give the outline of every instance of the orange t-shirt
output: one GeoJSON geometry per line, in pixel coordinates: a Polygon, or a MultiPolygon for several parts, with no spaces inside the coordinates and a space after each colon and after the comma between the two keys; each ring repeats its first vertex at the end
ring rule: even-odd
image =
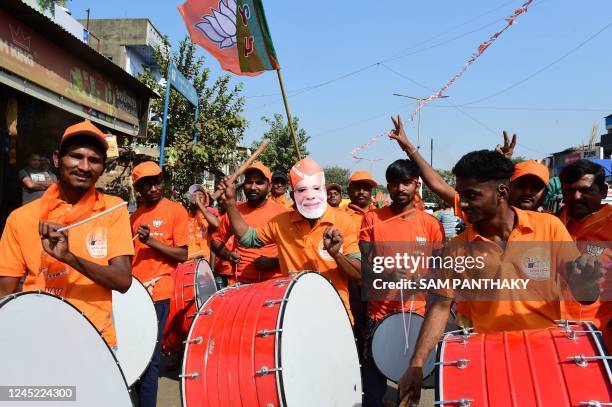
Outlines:
{"type": "MultiPolygon", "coordinates": [[[[495,243],[478,234],[470,224],[466,230],[451,241],[450,250],[444,255],[484,256],[486,265],[484,269],[468,269],[460,274],[453,272],[453,277],[477,279],[488,278],[530,278],[527,291],[513,290],[506,293],[502,300],[493,300],[490,295],[486,300],[467,300],[458,302],[457,311],[458,321],[464,326],[473,326],[477,332],[493,332],[540,328],[553,326],[555,321],[561,318],[560,296],[561,292],[560,282],[567,263],[576,259],[579,253],[564,225],[555,217],[549,214],[527,211],[512,207],[517,216],[515,226],[508,238],[505,250],[495,243]]],[[[456,293],[452,288],[436,291],[445,297],[454,298],[456,293]]]]}
{"type": "MultiPolygon", "coordinates": [[[[323,247],[323,234],[328,227],[332,226],[338,229],[343,237],[342,254],[352,258],[360,258],[360,253],[358,245],[358,228],[347,214],[340,210],[334,209],[328,206],[321,218],[311,227],[309,221],[301,215],[298,211],[294,210],[280,214],[273,218],[265,225],[255,229],[256,234],[261,243],[268,244],[277,243],[281,272],[286,275],[307,270],[316,271],[329,280],[338,292],[351,318],[348,291],[348,277],[323,247]]],[[[246,234],[241,241],[243,244],[246,234]]]]}
{"type": "Polygon", "coordinates": [[[364,210],[356,205],[351,203],[345,207],[340,209],[345,211],[354,221],[358,228],[360,228],[363,221],[365,214],[374,209],[375,209],[375,205],[370,205],[368,209],[364,210]]]}
{"type": "MultiPolygon", "coordinates": [[[[399,217],[385,223],[381,223],[397,214],[389,206],[378,209],[374,209],[365,214],[361,228],[366,230],[360,231],[360,240],[375,243],[374,256],[393,256],[404,248],[410,251],[418,248],[402,245],[401,242],[412,242],[423,247],[424,254],[430,255],[433,249],[438,249],[444,240],[444,231],[440,222],[434,217],[421,210],[416,209],[408,213],[403,217],[399,217]]],[[[401,301],[386,300],[388,301],[369,301],[368,308],[368,314],[370,318],[376,321],[381,319],[390,313],[402,310],[401,301]]],[[[426,303],[423,293],[416,293],[412,307],[414,312],[424,315],[426,303]]],[[[403,308],[409,311],[411,300],[406,299],[403,308]]]]}
{"type": "Polygon", "coordinates": [[[284,194],[278,197],[274,197],[271,193],[269,196],[269,200],[277,204],[279,204],[287,208],[288,209],[293,209],[293,201],[285,196],[284,194]]]}
{"type": "Polygon", "coordinates": [[[209,223],[199,210],[196,214],[188,213],[188,232],[189,236],[188,255],[190,256],[194,254],[210,262],[210,244],[211,236],[208,232],[209,223]]]}
{"type": "MultiPolygon", "coordinates": [[[[146,224],[150,229],[150,237],[154,238],[168,246],[175,247],[188,246],[189,242],[188,227],[188,213],[181,204],[162,198],[157,204],[151,207],[142,206],[131,215],[132,233],[136,235],[139,225],[146,224]]],[[[166,257],[159,252],[136,239],[135,244],[135,255],[132,262],[133,275],[144,283],[158,277],[162,278],[155,283],[152,297],[155,302],[171,298],[174,290],[173,280],[171,274],[178,265],[178,263],[166,257]]]]}
{"type": "Polygon", "coordinates": [[[454,211],[455,215],[461,219],[467,226],[468,223],[467,218],[461,209],[460,204],[460,199],[459,195],[456,191],[454,197],[454,211]]]}
{"type": "MultiPolygon", "coordinates": [[[[111,316],[112,310],[112,291],[95,283],[86,276],[56,260],[43,252],[38,226],[41,210],[41,200],[38,199],[15,210],[9,215],[0,243],[0,276],[25,277],[23,291],[43,290],[62,297],[81,311],[89,319],[102,335],[110,347],[116,346],[115,331],[111,316]],[[43,257],[48,268],[46,279],[42,280],[38,277],[43,257]]],[[[76,256],[104,266],[108,265],[111,259],[121,256],[130,256],[134,254],[127,208],[123,207],[113,211],[106,215],[69,230],[68,235],[70,251],[76,256]]],[[[119,198],[98,192],[96,201],[90,216],[117,205],[123,201],[119,198]]],[[[64,203],[49,212],[47,220],[56,222],[72,209],[72,205],[64,203]]]]}
{"type": "MultiPolygon", "coordinates": [[[[215,259],[214,274],[222,275],[223,276],[235,278],[235,271],[236,267],[228,260],[222,259],[218,256],[216,256],[215,259]]],[[[234,250],[234,236],[232,236],[226,241],[225,246],[227,250],[232,251],[234,250]]]]}
{"type": "Polygon", "coordinates": [[[612,205],[603,204],[598,211],[578,221],[571,220],[565,209],[559,215],[561,220],[566,226],[570,234],[577,243],[579,250],[583,253],[594,255],[607,272],[604,277],[601,296],[603,298],[590,305],[583,305],[576,301],[566,301],[564,304],[568,319],[592,320],[597,327],[602,330],[608,349],[612,349],[612,300],[612,276],[610,272],[612,268],[612,205]]]}
{"type": "MultiPolygon", "coordinates": [[[[236,247],[239,254],[240,253],[241,259],[236,268],[237,282],[250,283],[265,281],[282,275],[279,268],[274,268],[263,273],[256,269],[253,261],[262,256],[273,258],[278,257],[278,252],[276,244],[270,244],[259,248],[252,248],[248,249],[241,246],[236,247]]],[[[243,219],[250,227],[255,228],[266,225],[274,216],[287,211],[286,207],[268,200],[266,200],[263,206],[256,208],[252,208],[246,203],[242,203],[237,206],[240,213],[243,219]]],[[[212,236],[213,240],[219,243],[224,244],[234,236],[231,227],[227,213],[220,220],[219,226],[212,236]]]]}

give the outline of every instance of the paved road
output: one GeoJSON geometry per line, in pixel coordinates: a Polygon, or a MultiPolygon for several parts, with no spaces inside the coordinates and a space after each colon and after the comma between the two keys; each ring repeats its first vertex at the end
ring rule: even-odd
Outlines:
{"type": "MultiPolygon", "coordinates": [[[[158,407],[181,407],[180,392],[180,383],[178,379],[179,370],[177,362],[163,358],[160,374],[158,394],[158,407]],[[167,366],[174,362],[177,367],[173,369],[167,366]]],[[[394,383],[389,382],[388,390],[386,395],[385,404],[386,407],[396,406],[396,387],[394,383]]],[[[423,391],[421,399],[420,407],[429,407],[433,405],[433,400],[434,394],[433,390],[428,389],[423,391]]]]}

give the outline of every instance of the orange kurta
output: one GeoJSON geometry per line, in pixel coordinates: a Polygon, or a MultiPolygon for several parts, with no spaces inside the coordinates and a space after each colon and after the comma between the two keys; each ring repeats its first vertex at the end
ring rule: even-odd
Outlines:
{"type": "MultiPolygon", "coordinates": [[[[99,285],[84,275],[44,253],[38,231],[38,223],[40,219],[42,198],[21,207],[12,212],[8,218],[0,243],[0,276],[25,277],[23,291],[41,290],[63,297],[82,312],[93,324],[111,347],[116,345],[115,331],[111,316],[112,310],[112,290],[99,285]]],[[[130,256],[134,254],[127,208],[123,207],[99,218],[69,230],[68,237],[70,251],[76,256],[104,266],[108,265],[110,260],[119,256],[130,256]]],[[[120,198],[97,192],[93,207],[82,215],[79,219],[83,219],[110,208],[122,202],[120,198]]],[[[60,223],[77,206],[62,202],[58,202],[57,206],[51,207],[46,215],[47,220],[60,223]]]]}
{"type": "MultiPolygon", "coordinates": [[[[135,236],[139,226],[144,223],[150,227],[150,237],[156,239],[169,246],[174,247],[188,246],[189,242],[188,227],[188,213],[181,204],[162,198],[157,204],[151,207],[142,206],[131,215],[132,231],[135,236]]],[[[155,283],[152,296],[154,301],[169,299],[172,295],[174,290],[173,280],[171,276],[172,271],[177,267],[178,263],[164,256],[160,252],[135,239],[135,255],[132,262],[133,273],[141,282],[145,283],[157,277],[162,277],[155,283]]]]}

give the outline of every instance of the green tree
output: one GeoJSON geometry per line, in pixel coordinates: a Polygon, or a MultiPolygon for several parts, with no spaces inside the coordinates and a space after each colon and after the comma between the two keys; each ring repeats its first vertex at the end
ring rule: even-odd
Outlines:
{"type": "Polygon", "coordinates": [[[512,157],[511,160],[514,164],[517,164],[528,160],[524,157],[522,156],[518,156],[516,157],[512,157]]]}
{"type": "MultiPolygon", "coordinates": [[[[435,203],[438,207],[442,208],[447,204],[443,200],[434,193],[425,185],[423,185],[423,201],[429,203],[435,203]]],[[[454,186],[455,184],[455,177],[450,170],[445,170],[437,169],[437,171],[447,183],[454,186]]]]}
{"type": "MultiPolygon", "coordinates": [[[[199,95],[198,134],[198,143],[193,143],[194,127],[194,107],[179,93],[171,87],[167,125],[164,169],[168,177],[168,183],[174,192],[182,197],[192,183],[201,181],[203,169],[215,174],[221,174],[221,169],[224,165],[239,162],[243,158],[236,155],[236,149],[243,137],[247,124],[246,119],[241,115],[245,99],[241,96],[242,84],[231,86],[229,75],[224,75],[213,80],[203,57],[196,57],[196,45],[186,36],[175,52],[163,52],[161,48],[155,51],[156,60],[162,74],[166,77],[171,58],[178,70],[193,84],[199,95]]],[[[164,103],[164,97],[151,100],[151,113],[161,120],[149,123],[145,144],[160,146],[164,103]]],[[[147,71],[139,78],[160,95],[166,95],[166,82],[159,84],[151,72],[147,71]]],[[[166,38],[165,40],[166,49],[170,49],[166,38]]]]}
{"type": "MultiPolygon", "coordinates": [[[[271,127],[264,133],[263,138],[269,140],[270,144],[260,156],[260,160],[265,164],[273,171],[280,171],[288,173],[292,166],[298,161],[292,136],[288,125],[282,114],[276,113],[273,118],[262,117],[262,120],[271,127]]],[[[299,119],[295,116],[292,120],[302,158],[309,154],[306,145],[310,138],[304,129],[299,127],[299,119]]],[[[259,146],[260,142],[253,142],[252,148],[255,149],[259,146]]]]}
{"type": "Polygon", "coordinates": [[[347,196],[348,190],[348,180],[350,176],[350,169],[344,168],[337,166],[324,167],[325,178],[326,184],[336,183],[342,186],[344,196],[347,196]]]}

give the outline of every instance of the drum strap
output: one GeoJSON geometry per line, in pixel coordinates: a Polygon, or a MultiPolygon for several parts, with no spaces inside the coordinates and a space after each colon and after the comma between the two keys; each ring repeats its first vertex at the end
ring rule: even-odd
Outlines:
{"type": "Polygon", "coordinates": [[[411,322],[413,313],[414,305],[414,293],[411,294],[410,306],[408,318],[408,323],[406,324],[405,314],[405,310],[404,303],[405,305],[403,289],[400,285],[400,295],[401,307],[403,327],[404,329],[405,343],[404,356],[409,349],[409,337],[408,333],[410,332],[411,322]]]}

